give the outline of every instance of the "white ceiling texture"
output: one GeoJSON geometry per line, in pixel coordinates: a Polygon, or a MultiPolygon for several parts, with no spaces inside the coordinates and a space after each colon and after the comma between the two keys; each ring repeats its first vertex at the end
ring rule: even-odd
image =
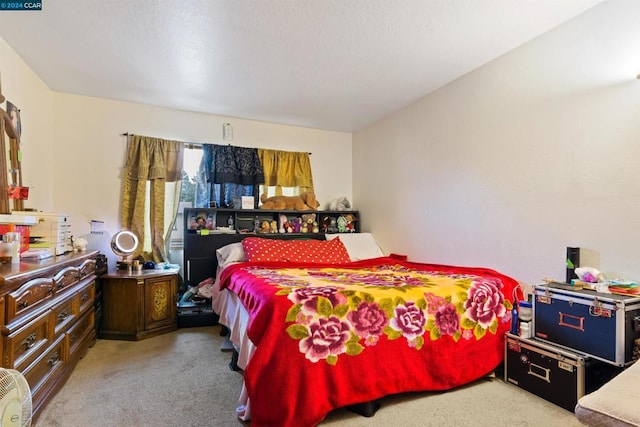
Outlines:
{"type": "Polygon", "coordinates": [[[197,112],[338,131],[355,132],[583,12],[602,0],[158,0],[42,0],[42,11],[0,11],[0,35],[54,91],[127,101],[197,112]]]}

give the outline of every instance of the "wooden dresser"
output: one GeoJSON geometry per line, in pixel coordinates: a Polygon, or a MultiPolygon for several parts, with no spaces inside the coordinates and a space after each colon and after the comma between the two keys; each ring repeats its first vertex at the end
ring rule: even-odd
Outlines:
{"type": "Polygon", "coordinates": [[[78,361],[95,342],[94,309],[96,276],[95,272],[97,251],[86,251],[37,261],[21,260],[20,264],[0,264],[0,320],[2,324],[0,347],[2,358],[2,367],[16,369],[24,374],[31,388],[34,418],[46,402],[64,384],[78,361]]]}

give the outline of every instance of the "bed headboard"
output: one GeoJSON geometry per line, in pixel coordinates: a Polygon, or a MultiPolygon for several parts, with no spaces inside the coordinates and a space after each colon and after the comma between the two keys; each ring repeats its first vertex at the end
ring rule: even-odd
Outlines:
{"type": "MultiPolygon", "coordinates": [[[[184,238],[183,277],[186,286],[197,286],[202,280],[215,276],[217,265],[216,250],[228,244],[242,241],[245,237],[255,237],[290,240],[295,239],[308,239],[325,240],[325,226],[322,220],[333,219],[332,227],[339,222],[340,216],[350,216],[356,219],[350,223],[350,232],[359,232],[361,228],[361,223],[358,211],[282,211],[255,209],[199,208],[184,208],[184,238]],[[309,213],[315,214],[320,233],[256,233],[257,223],[277,221],[283,216],[291,220],[309,213]],[[215,232],[229,224],[234,224],[235,233],[215,232]],[[205,228],[209,230],[209,234],[204,235],[199,233],[199,228],[205,228]]],[[[327,229],[331,234],[340,231],[336,228],[327,229]]]]}

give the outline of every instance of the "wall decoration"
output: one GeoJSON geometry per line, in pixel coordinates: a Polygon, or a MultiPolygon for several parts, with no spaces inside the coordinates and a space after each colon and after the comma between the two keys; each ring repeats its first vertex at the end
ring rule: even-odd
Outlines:
{"type": "Polygon", "coordinates": [[[7,100],[6,104],[7,106],[6,111],[9,115],[11,119],[11,122],[18,136],[21,136],[21,126],[20,111],[16,105],[7,100]]]}

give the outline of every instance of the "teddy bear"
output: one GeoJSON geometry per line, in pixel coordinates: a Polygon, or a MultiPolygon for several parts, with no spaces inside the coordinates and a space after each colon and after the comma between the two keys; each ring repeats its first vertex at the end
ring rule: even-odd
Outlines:
{"type": "Polygon", "coordinates": [[[302,233],[319,233],[319,228],[318,223],[316,220],[316,216],[315,212],[310,214],[302,214],[302,233]]]}
{"type": "Polygon", "coordinates": [[[300,211],[317,209],[320,204],[316,199],[315,194],[311,192],[304,192],[297,196],[276,196],[268,197],[263,193],[260,199],[262,204],[258,207],[261,209],[276,210],[300,210],[300,211]]]}

